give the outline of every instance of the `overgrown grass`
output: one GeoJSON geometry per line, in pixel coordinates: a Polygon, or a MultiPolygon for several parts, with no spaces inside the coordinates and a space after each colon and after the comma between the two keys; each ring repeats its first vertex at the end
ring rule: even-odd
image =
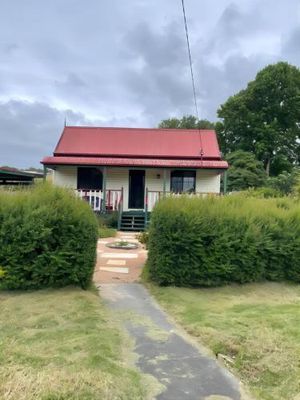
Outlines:
{"type": "Polygon", "coordinates": [[[150,285],[152,292],[169,313],[174,316],[181,325],[200,342],[210,348],[215,354],[220,353],[232,357],[234,361],[232,368],[249,387],[258,400],[298,400],[300,392],[300,289],[299,285],[272,283],[263,284],[249,284],[242,286],[229,286],[221,288],[209,289],[164,288],[150,285]]]}
{"type": "Polygon", "coordinates": [[[125,360],[129,355],[128,347],[119,331],[112,323],[98,296],[93,292],[72,288],[57,290],[45,290],[32,293],[10,293],[0,292],[0,399],[5,400],[92,400],[143,399],[147,398],[141,381],[141,377],[136,371],[125,366],[125,360]]]}
{"type": "Polygon", "coordinates": [[[117,232],[117,230],[116,229],[104,226],[100,226],[99,229],[98,237],[101,238],[115,237],[117,232]]]}
{"type": "Polygon", "coordinates": [[[98,237],[101,238],[115,237],[117,232],[118,220],[118,215],[117,211],[112,213],[102,214],[96,214],[96,215],[98,222],[99,229],[98,230],[98,237]]]}

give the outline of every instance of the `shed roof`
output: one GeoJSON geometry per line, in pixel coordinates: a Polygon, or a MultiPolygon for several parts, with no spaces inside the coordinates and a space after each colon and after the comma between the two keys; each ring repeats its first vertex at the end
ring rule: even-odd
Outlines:
{"type": "Polygon", "coordinates": [[[42,177],[44,175],[40,174],[35,174],[27,172],[22,171],[15,168],[7,167],[0,167],[0,185],[5,184],[11,184],[28,183],[32,182],[34,178],[38,176],[42,177]]]}

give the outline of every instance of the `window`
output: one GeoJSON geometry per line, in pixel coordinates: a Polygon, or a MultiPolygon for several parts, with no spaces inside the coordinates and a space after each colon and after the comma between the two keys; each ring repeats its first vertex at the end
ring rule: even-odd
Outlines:
{"type": "Polygon", "coordinates": [[[196,172],[194,171],[183,171],[177,170],[171,172],[171,191],[175,193],[190,193],[195,191],[196,172]]]}
{"type": "Polygon", "coordinates": [[[102,182],[103,180],[102,173],[99,169],[91,167],[78,167],[77,176],[77,189],[99,190],[102,190],[102,182]]]}

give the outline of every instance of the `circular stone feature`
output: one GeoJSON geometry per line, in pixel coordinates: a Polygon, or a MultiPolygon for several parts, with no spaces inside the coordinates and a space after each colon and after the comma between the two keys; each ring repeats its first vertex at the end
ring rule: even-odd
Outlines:
{"type": "Polygon", "coordinates": [[[138,244],[125,241],[117,241],[115,242],[106,244],[106,246],[110,248],[117,249],[129,250],[136,249],[139,247],[138,244]]]}

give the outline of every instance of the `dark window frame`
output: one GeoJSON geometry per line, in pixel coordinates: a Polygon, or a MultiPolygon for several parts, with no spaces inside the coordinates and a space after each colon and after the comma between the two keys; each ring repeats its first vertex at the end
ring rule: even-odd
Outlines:
{"type": "Polygon", "coordinates": [[[80,190],[101,190],[102,192],[103,186],[103,176],[102,172],[99,168],[93,167],[78,167],[77,170],[77,189],[80,190]]]}
{"type": "Polygon", "coordinates": [[[170,182],[170,186],[171,192],[176,193],[194,193],[196,189],[196,171],[194,170],[172,170],[171,173],[170,182]]]}

